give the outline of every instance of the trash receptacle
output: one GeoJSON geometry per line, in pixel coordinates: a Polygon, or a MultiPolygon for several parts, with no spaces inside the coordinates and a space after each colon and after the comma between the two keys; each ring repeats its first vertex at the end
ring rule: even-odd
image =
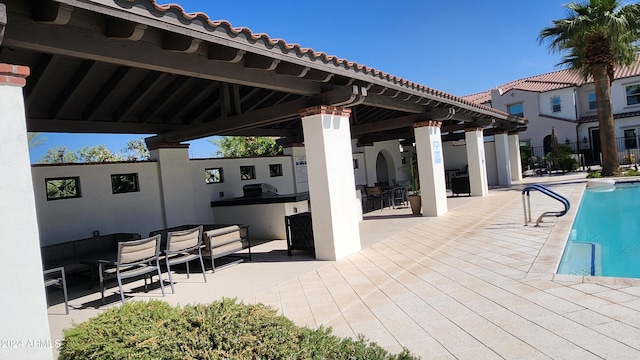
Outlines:
{"type": "Polygon", "coordinates": [[[287,216],[285,218],[288,256],[292,256],[292,250],[304,250],[311,251],[315,258],[315,251],[313,233],[311,214],[310,212],[301,213],[287,216]]]}

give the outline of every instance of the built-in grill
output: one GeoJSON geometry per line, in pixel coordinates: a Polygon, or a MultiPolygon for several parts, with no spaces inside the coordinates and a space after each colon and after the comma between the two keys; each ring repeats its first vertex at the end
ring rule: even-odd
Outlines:
{"type": "Polygon", "coordinates": [[[258,183],[256,184],[250,184],[243,186],[243,193],[245,198],[259,198],[272,197],[278,195],[277,188],[269,184],[263,183],[258,183]]]}

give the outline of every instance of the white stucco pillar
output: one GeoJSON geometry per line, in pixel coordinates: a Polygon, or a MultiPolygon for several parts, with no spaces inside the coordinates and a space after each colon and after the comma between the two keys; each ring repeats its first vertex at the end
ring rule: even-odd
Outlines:
{"type": "Polygon", "coordinates": [[[349,117],[351,110],[327,106],[319,106],[302,110],[301,115],[307,159],[307,168],[311,207],[316,258],[323,260],[336,260],[356,252],[361,249],[356,193],[352,158],[349,117]]]}
{"type": "Polygon", "coordinates": [[[448,211],[447,202],[445,173],[444,169],[443,152],[441,133],[441,122],[433,121],[414,123],[414,128],[419,175],[420,188],[420,192],[422,199],[422,212],[423,216],[440,216],[448,211]]]}
{"type": "Polygon", "coordinates": [[[518,132],[508,133],[509,156],[511,167],[510,165],[511,173],[511,180],[517,181],[518,180],[522,180],[522,167],[520,149],[520,144],[518,132]]]}
{"type": "Polygon", "coordinates": [[[465,138],[467,154],[468,168],[471,196],[484,196],[488,195],[488,185],[485,154],[483,130],[480,126],[477,128],[469,128],[465,130],[465,138]]]}
{"type": "Polygon", "coordinates": [[[47,314],[47,308],[40,249],[40,245],[28,145],[23,94],[22,88],[26,83],[26,78],[29,74],[29,67],[4,64],[0,64],[0,124],[3,128],[0,132],[0,163],[2,167],[0,174],[0,229],[2,236],[3,251],[0,251],[0,284],[2,284],[4,296],[0,297],[0,317],[2,321],[0,328],[0,359],[53,359],[52,346],[63,339],[51,339],[47,314]]]}
{"type": "Polygon", "coordinates": [[[191,170],[189,165],[188,144],[156,144],[149,148],[151,160],[157,161],[159,172],[163,210],[163,219],[166,227],[170,227],[188,224],[192,224],[196,221],[196,217],[194,203],[194,195],[191,178],[191,170]]]}
{"type": "Polygon", "coordinates": [[[508,133],[499,133],[494,135],[494,140],[496,155],[496,160],[498,180],[498,184],[502,186],[510,186],[512,177],[511,171],[510,152],[508,141],[508,133]]]}

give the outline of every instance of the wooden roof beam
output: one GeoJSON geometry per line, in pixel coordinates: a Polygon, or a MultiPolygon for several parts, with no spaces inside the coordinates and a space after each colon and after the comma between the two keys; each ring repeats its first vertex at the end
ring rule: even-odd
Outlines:
{"type": "Polygon", "coordinates": [[[281,60],[259,55],[249,53],[245,55],[245,60],[244,65],[246,68],[250,68],[270,71],[275,70],[281,60]]]}
{"type": "Polygon", "coordinates": [[[243,50],[236,49],[222,45],[213,43],[208,43],[208,59],[217,61],[221,61],[233,63],[236,63],[240,61],[244,58],[246,52],[243,50]]]}
{"type": "Polygon", "coordinates": [[[60,25],[65,25],[69,22],[73,10],[73,6],[50,0],[31,0],[31,16],[33,21],[49,24],[60,25]]]}
{"type": "Polygon", "coordinates": [[[105,35],[110,38],[114,38],[127,40],[136,41],[140,40],[143,36],[147,28],[147,25],[133,22],[117,18],[108,17],[106,22],[106,26],[105,35]]]}
{"type": "Polygon", "coordinates": [[[310,68],[303,66],[285,62],[282,62],[277,65],[276,69],[276,73],[282,75],[301,77],[305,77],[305,75],[309,72],[310,68]]]}
{"type": "Polygon", "coordinates": [[[189,53],[193,53],[198,50],[200,44],[202,40],[195,38],[183,35],[165,31],[163,34],[162,45],[162,49],[177,52],[189,53]]]}

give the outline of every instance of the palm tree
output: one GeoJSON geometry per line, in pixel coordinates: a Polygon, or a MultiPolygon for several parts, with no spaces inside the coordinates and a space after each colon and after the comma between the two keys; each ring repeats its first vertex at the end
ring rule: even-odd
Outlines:
{"type": "Polygon", "coordinates": [[[592,75],[594,81],[602,152],[602,176],[618,176],[620,171],[615,138],[613,115],[611,101],[611,86],[615,67],[631,65],[635,61],[638,50],[637,42],[640,38],[640,4],[623,5],[617,0],[590,0],[583,3],[572,3],[564,5],[569,11],[566,19],[553,20],[553,26],[543,29],[538,36],[539,44],[548,41],[550,52],[564,54],[560,65],[568,66],[583,75],[585,79],[592,75]]]}

